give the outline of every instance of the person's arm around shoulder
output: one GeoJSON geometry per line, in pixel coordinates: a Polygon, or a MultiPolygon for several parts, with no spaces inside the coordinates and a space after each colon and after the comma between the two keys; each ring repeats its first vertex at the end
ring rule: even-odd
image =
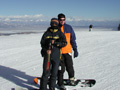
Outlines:
{"type": "Polygon", "coordinates": [[[67,45],[67,43],[65,35],[60,31],[59,30],[60,34],[60,41],[59,42],[55,42],[56,46],[59,46],[57,47],[61,48],[67,45]]]}

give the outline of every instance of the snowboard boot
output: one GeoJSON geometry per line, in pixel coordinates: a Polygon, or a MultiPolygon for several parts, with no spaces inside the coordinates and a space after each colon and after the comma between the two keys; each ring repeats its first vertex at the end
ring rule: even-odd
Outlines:
{"type": "Polygon", "coordinates": [[[65,86],[63,85],[62,85],[58,87],[60,88],[58,89],[62,90],[66,90],[65,86]]]}
{"type": "Polygon", "coordinates": [[[51,87],[49,87],[49,90],[55,90],[55,88],[51,87]]]}
{"type": "Polygon", "coordinates": [[[76,85],[75,82],[75,78],[73,77],[69,79],[70,81],[70,85],[75,86],[76,85]]]}

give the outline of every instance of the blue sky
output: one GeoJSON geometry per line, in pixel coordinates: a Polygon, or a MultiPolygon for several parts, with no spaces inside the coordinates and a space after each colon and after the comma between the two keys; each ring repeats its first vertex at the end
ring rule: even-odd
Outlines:
{"type": "Polygon", "coordinates": [[[87,19],[107,19],[105,18],[110,19],[116,20],[119,19],[120,21],[120,0],[1,0],[0,3],[0,16],[7,16],[28,15],[35,15],[42,14],[43,16],[50,17],[57,17],[58,12],[59,13],[63,13],[67,16],[72,17],[77,17],[87,19]]]}

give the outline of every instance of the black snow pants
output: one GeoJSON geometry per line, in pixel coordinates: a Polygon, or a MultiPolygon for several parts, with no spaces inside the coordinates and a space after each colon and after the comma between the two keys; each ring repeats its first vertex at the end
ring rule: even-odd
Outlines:
{"type": "Polygon", "coordinates": [[[55,86],[57,77],[58,69],[60,61],[60,53],[56,52],[58,53],[54,53],[53,55],[50,55],[50,64],[48,72],[47,70],[46,70],[48,58],[48,56],[47,54],[44,58],[43,65],[43,72],[40,84],[40,90],[47,90],[48,77],[50,77],[49,80],[49,87],[53,87],[54,89],[55,86]]]}
{"type": "Polygon", "coordinates": [[[60,62],[58,73],[58,84],[60,87],[63,83],[63,79],[65,70],[66,67],[66,71],[68,72],[69,79],[70,78],[74,77],[74,70],[72,56],[69,54],[62,54],[62,60],[60,62]]]}

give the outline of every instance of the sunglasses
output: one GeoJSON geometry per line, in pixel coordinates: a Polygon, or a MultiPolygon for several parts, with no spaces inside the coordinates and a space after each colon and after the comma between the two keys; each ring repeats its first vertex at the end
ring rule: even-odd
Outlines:
{"type": "Polygon", "coordinates": [[[65,19],[60,19],[60,21],[65,21],[65,19]]]}

